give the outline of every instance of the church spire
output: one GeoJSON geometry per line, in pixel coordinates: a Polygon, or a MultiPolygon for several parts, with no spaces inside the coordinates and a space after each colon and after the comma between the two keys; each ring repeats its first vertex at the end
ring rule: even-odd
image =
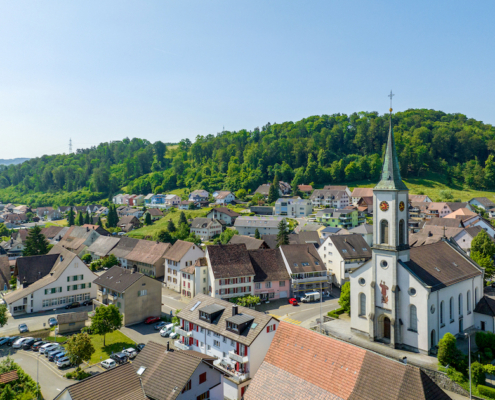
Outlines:
{"type": "Polygon", "coordinates": [[[409,190],[403,182],[401,178],[399,164],[396,152],[393,129],[392,124],[391,117],[393,109],[392,108],[392,98],[394,95],[391,91],[389,96],[391,100],[390,115],[388,140],[385,155],[383,162],[383,167],[380,181],[374,189],[395,190],[409,190]]]}

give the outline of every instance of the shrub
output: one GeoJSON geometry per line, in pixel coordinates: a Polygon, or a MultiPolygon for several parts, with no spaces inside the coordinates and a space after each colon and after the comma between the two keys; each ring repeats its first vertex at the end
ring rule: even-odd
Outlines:
{"type": "Polygon", "coordinates": [[[87,264],[87,263],[91,263],[92,259],[92,258],[90,254],[84,254],[81,258],[81,260],[87,264]]]}
{"type": "Polygon", "coordinates": [[[447,374],[450,379],[455,382],[460,384],[466,382],[466,380],[464,376],[461,372],[455,370],[454,368],[450,367],[449,367],[447,371],[447,374]]]}
{"type": "Polygon", "coordinates": [[[482,385],[478,385],[478,387],[477,388],[479,393],[484,396],[495,399],[495,389],[493,388],[482,385]]]}
{"type": "Polygon", "coordinates": [[[493,360],[493,354],[491,349],[490,348],[486,348],[484,351],[484,354],[490,361],[493,360]]]}
{"type": "Polygon", "coordinates": [[[475,362],[471,364],[471,378],[474,385],[481,385],[485,384],[485,372],[483,366],[483,365],[478,362],[475,362]]]}
{"type": "Polygon", "coordinates": [[[69,372],[65,375],[67,379],[72,379],[73,377],[73,373],[71,372],[69,372]]]}
{"type": "Polygon", "coordinates": [[[341,307],[346,311],[344,312],[350,313],[351,306],[350,305],[350,282],[345,282],[343,286],[342,284],[341,290],[341,294],[338,302],[341,307]]]}
{"type": "Polygon", "coordinates": [[[438,360],[443,366],[450,365],[460,372],[465,373],[467,370],[467,365],[465,361],[465,358],[460,351],[456,346],[456,340],[454,336],[450,333],[446,333],[443,337],[438,344],[438,360]]]}
{"type": "Polygon", "coordinates": [[[340,317],[338,316],[342,314],[346,311],[345,310],[344,308],[338,308],[340,309],[333,310],[327,313],[329,314],[326,314],[330,317],[338,319],[340,317]]]}

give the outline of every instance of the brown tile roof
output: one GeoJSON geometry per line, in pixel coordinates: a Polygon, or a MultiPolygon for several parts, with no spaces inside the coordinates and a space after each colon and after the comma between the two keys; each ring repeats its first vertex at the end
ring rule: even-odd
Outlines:
{"type": "Polygon", "coordinates": [[[260,239],[253,238],[248,236],[240,235],[234,235],[229,242],[229,244],[237,244],[244,243],[246,246],[247,250],[254,250],[259,249],[264,246],[268,247],[264,241],[260,239]]]}
{"type": "Polygon", "coordinates": [[[139,239],[135,239],[124,236],[122,236],[119,242],[116,247],[113,248],[110,252],[110,254],[114,254],[116,257],[121,258],[126,258],[127,256],[134,248],[139,242],[139,239]]]}
{"type": "Polygon", "coordinates": [[[194,247],[196,248],[198,246],[193,243],[180,240],[177,240],[173,246],[167,251],[165,258],[169,260],[176,261],[180,261],[190,249],[194,247]]]}
{"type": "Polygon", "coordinates": [[[285,258],[293,274],[294,273],[311,272],[322,271],[326,271],[326,268],[313,244],[295,244],[293,245],[285,245],[280,247],[285,258]]]}
{"type": "Polygon", "coordinates": [[[426,285],[431,287],[432,292],[459,282],[482,274],[482,272],[471,259],[464,254],[456,245],[445,239],[439,242],[418,247],[411,248],[410,253],[410,261],[405,262],[399,261],[399,263],[412,273],[412,274],[426,285]]]}
{"type": "Polygon", "coordinates": [[[340,190],[345,191],[349,188],[347,186],[343,185],[325,185],[323,189],[328,190],[340,190]]]}
{"type": "Polygon", "coordinates": [[[220,224],[216,219],[204,218],[197,217],[199,218],[194,218],[192,222],[191,223],[191,228],[199,229],[204,228],[210,228],[215,224],[220,224]]]}
{"type": "Polygon", "coordinates": [[[120,226],[130,224],[139,224],[139,220],[134,216],[132,215],[128,215],[130,216],[124,216],[120,218],[118,222],[118,226],[120,226]]]}
{"type": "Polygon", "coordinates": [[[352,192],[351,197],[373,197],[373,189],[371,188],[355,188],[352,192]]]}
{"type": "Polygon", "coordinates": [[[0,374],[0,384],[6,384],[10,382],[17,381],[15,380],[19,379],[19,378],[16,370],[15,370],[0,374]]]}
{"type": "Polygon", "coordinates": [[[215,278],[216,279],[255,275],[255,272],[253,267],[245,244],[220,245],[207,246],[207,252],[210,262],[212,271],[215,278]]]}
{"type": "Polygon", "coordinates": [[[99,236],[87,249],[88,252],[93,253],[101,257],[106,257],[114,247],[116,247],[120,240],[120,238],[108,236],[99,236]]]}
{"type": "Polygon", "coordinates": [[[339,252],[343,259],[348,260],[359,258],[359,259],[363,258],[367,260],[372,258],[372,254],[371,249],[366,242],[363,237],[359,234],[352,234],[348,235],[333,235],[328,238],[333,242],[334,246],[339,252]]]}
{"type": "Polygon", "coordinates": [[[258,250],[249,250],[248,253],[255,271],[254,282],[277,281],[288,280],[289,278],[285,264],[279,249],[262,249],[258,250]]]}
{"type": "Polygon", "coordinates": [[[262,364],[245,394],[244,400],[258,400],[269,398],[280,400],[299,399],[368,400],[446,400],[450,398],[418,368],[389,359],[361,348],[282,321],[279,325],[274,338],[262,364]]]}
{"type": "MultiPolygon", "coordinates": [[[[103,399],[110,400],[149,400],[145,394],[138,375],[136,373],[134,364],[128,363],[90,377],[84,380],[70,386],[66,389],[70,394],[71,400],[99,400],[103,399]]],[[[55,398],[61,400],[65,391],[55,398]]]]}
{"type": "Polygon", "coordinates": [[[164,215],[163,212],[156,208],[150,208],[145,211],[151,215],[149,216],[162,216],[164,215]]]}
{"type": "Polygon", "coordinates": [[[118,266],[114,266],[97,278],[95,279],[93,283],[110,289],[119,293],[122,293],[128,288],[144,276],[143,274],[129,269],[125,269],[118,266]]]}
{"type": "Polygon", "coordinates": [[[63,227],[59,226],[52,225],[52,226],[45,228],[42,229],[41,232],[47,239],[52,239],[56,237],[62,231],[63,227]]]}
{"type": "MultiPolygon", "coordinates": [[[[154,400],[172,400],[177,398],[181,394],[182,390],[200,364],[205,361],[210,364],[217,358],[205,355],[194,351],[166,351],[166,347],[150,340],[132,363],[136,372],[141,366],[146,368],[141,376],[142,385],[147,396],[154,400]]],[[[198,384],[195,381],[193,385],[198,384]]]]}
{"type": "Polygon", "coordinates": [[[462,222],[458,219],[454,218],[443,218],[435,217],[425,221],[425,227],[428,226],[437,226],[455,228],[462,228],[464,227],[462,222]]]}
{"type": "Polygon", "coordinates": [[[467,216],[471,217],[473,216],[477,216],[478,214],[466,208],[460,208],[458,209],[447,216],[446,217],[450,218],[454,218],[467,216]]]}
{"type": "Polygon", "coordinates": [[[238,315],[246,315],[254,318],[253,323],[258,324],[253,328],[248,326],[240,335],[226,329],[226,319],[232,317],[232,303],[203,294],[198,294],[178,313],[178,317],[212,331],[233,340],[245,345],[250,346],[259,334],[265,329],[266,325],[275,319],[268,314],[265,314],[246,307],[238,306],[238,315]],[[217,319],[213,323],[209,323],[199,318],[199,310],[207,306],[217,305],[225,308],[217,319]],[[201,303],[192,311],[190,310],[199,302],[201,303]]]}
{"type": "Polygon", "coordinates": [[[88,320],[88,313],[89,312],[86,311],[82,312],[74,312],[61,314],[57,315],[57,322],[60,324],[64,324],[78,322],[84,321],[88,320]]]}
{"type": "Polygon", "coordinates": [[[311,192],[313,189],[312,185],[308,185],[300,184],[299,186],[298,184],[298,189],[303,192],[311,192]]]}
{"type": "Polygon", "coordinates": [[[409,194],[408,198],[409,200],[409,202],[426,202],[426,201],[428,197],[427,195],[419,195],[409,194]]]}
{"type": "Polygon", "coordinates": [[[430,225],[431,226],[424,226],[419,232],[409,235],[409,246],[414,247],[422,246],[426,244],[430,244],[435,243],[441,240],[444,236],[448,238],[454,238],[464,230],[464,228],[446,228],[446,227],[430,225]]]}
{"type": "Polygon", "coordinates": [[[170,243],[165,243],[143,240],[139,240],[139,241],[130,253],[127,254],[126,258],[130,261],[136,261],[148,264],[154,264],[159,261],[172,246],[170,243]]]}
{"type": "Polygon", "coordinates": [[[238,213],[226,207],[214,207],[208,214],[208,215],[215,211],[218,213],[222,213],[231,217],[237,217],[241,215],[238,213]]]}
{"type": "Polygon", "coordinates": [[[216,197],[216,199],[223,199],[225,198],[230,194],[232,193],[229,191],[220,191],[216,192],[218,193],[216,197]]]}

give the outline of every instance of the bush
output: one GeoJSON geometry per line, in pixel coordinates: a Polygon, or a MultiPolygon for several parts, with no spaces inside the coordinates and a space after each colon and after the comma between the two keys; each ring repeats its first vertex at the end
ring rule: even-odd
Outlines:
{"type": "Polygon", "coordinates": [[[465,382],[466,382],[466,380],[464,376],[461,372],[455,370],[454,368],[450,367],[449,367],[447,371],[447,374],[450,379],[455,382],[461,384],[465,382]]]}
{"type": "Polygon", "coordinates": [[[484,396],[495,399],[495,389],[493,388],[482,385],[478,385],[478,387],[477,388],[479,393],[484,396]]]}
{"type": "Polygon", "coordinates": [[[485,357],[491,361],[492,359],[493,361],[493,354],[491,349],[489,348],[485,348],[484,353],[485,357]]]}
{"type": "Polygon", "coordinates": [[[475,362],[471,364],[471,379],[475,386],[481,384],[481,385],[485,384],[485,372],[483,366],[483,365],[478,362],[475,362]]]}
{"type": "Polygon", "coordinates": [[[343,308],[338,308],[340,309],[333,310],[327,313],[328,316],[334,318],[339,319],[339,315],[343,314],[345,311],[345,309],[343,308]]]}
{"type": "Polygon", "coordinates": [[[341,307],[349,314],[351,309],[350,302],[350,282],[346,282],[342,285],[341,290],[341,294],[338,302],[341,307]]]}
{"type": "Polygon", "coordinates": [[[456,368],[458,370],[462,370],[458,367],[463,357],[461,352],[457,349],[456,344],[456,340],[454,336],[450,333],[446,333],[443,337],[438,344],[438,360],[443,366],[450,365],[456,368]]]}
{"type": "Polygon", "coordinates": [[[81,258],[82,261],[86,263],[86,264],[91,263],[92,259],[92,258],[90,254],[84,254],[81,258]]]}
{"type": "Polygon", "coordinates": [[[65,376],[67,379],[71,379],[73,378],[73,374],[72,372],[68,372],[65,376]]]}

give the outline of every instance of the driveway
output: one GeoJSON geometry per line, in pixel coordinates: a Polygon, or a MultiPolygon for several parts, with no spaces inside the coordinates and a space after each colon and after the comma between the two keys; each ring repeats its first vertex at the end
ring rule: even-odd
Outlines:
{"type": "Polygon", "coordinates": [[[119,330],[131,339],[137,343],[142,343],[147,344],[150,340],[155,342],[166,346],[167,342],[169,342],[172,349],[174,340],[166,338],[161,337],[158,330],[156,330],[152,327],[156,324],[147,325],[142,323],[127,327],[123,327],[119,330]]]}

